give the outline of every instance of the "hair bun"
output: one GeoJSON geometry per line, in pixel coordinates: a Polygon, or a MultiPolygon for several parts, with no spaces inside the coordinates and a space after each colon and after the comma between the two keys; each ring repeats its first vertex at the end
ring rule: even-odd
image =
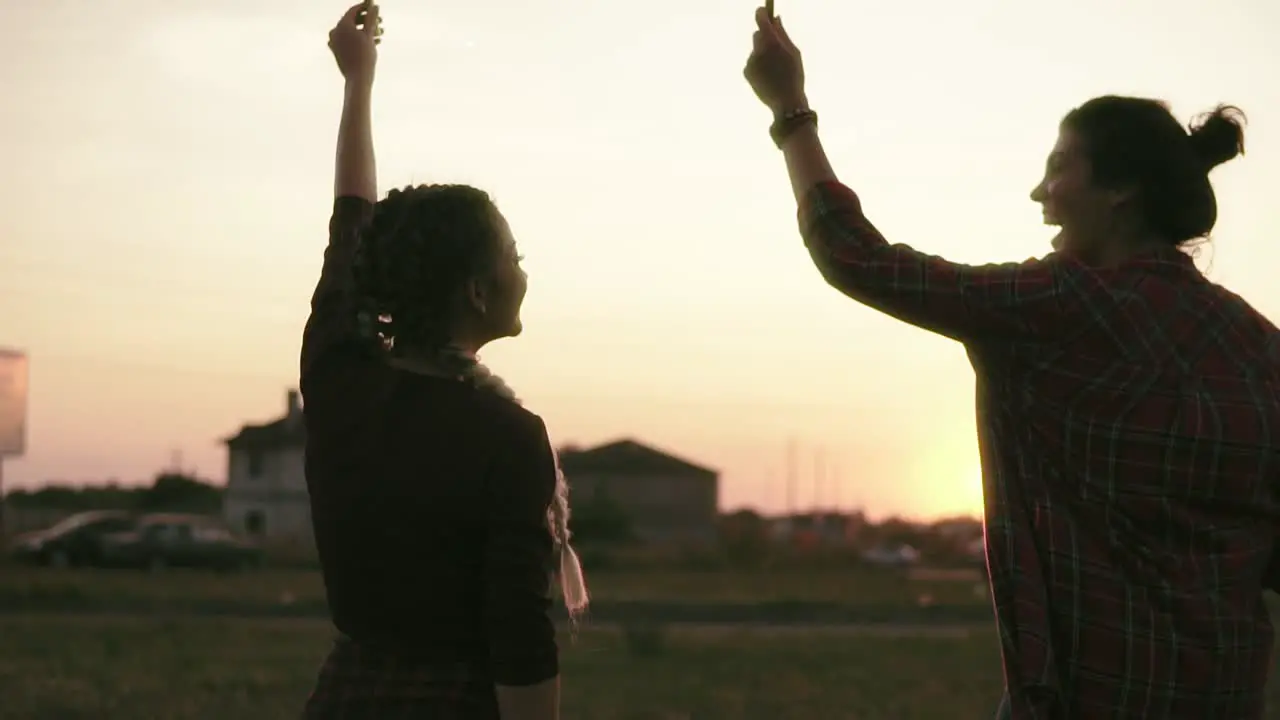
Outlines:
{"type": "Polygon", "coordinates": [[[1243,134],[1246,118],[1243,112],[1235,106],[1220,105],[1211,112],[1199,117],[1191,123],[1189,138],[1193,151],[1200,160],[1206,171],[1235,158],[1244,153],[1244,141],[1243,134]]]}

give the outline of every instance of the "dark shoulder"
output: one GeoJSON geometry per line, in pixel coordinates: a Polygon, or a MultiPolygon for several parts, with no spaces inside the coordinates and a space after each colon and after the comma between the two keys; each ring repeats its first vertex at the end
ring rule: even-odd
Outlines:
{"type": "Polygon", "coordinates": [[[300,375],[299,386],[303,400],[303,413],[308,425],[308,431],[324,436],[325,430],[351,432],[352,428],[368,424],[372,415],[397,391],[394,374],[373,350],[357,343],[348,343],[327,353],[324,362],[315,364],[300,375]]]}
{"type": "Polygon", "coordinates": [[[1205,280],[1204,286],[1207,290],[1199,305],[1195,307],[1195,324],[1203,329],[1210,325],[1217,326],[1210,332],[1233,337],[1231,346],[1237,354],[1242,351],[1251,357],[1260,358],[1263,363],[1270,363],[1274,368],[1274,372],[1280,373],[1280,329],[1265,315],[1243,297],[1223,285],[1205,280]]]}
{"type": "Polygon", "coordinates": [[[489,431],[484,433],[487,439],[487,468],[485,484],[489,492],[498,493],[506,504],[536,513],[543,512],[553,496],[557,479],[555,455],[543,419],[515,402],[486,392],[480,392],[483,397],[475,409],[484,415],[484,422],[489,431]]]}
{"type": "Polygon", "coordinates": [[[532,449],[548,444],[546,427],[542,418],[517,402],[490,392],[478,391],[476,395],[476,411],[494,431],[494,437],[508,443],[512,443],[525,448],[532,449]]]}
{"type": "Polygon", "coordinates": [[[527,450],[548,444],[546,427],[541,417],[514,401],[492,392],[455,380],[420,374],[387,366],[385,372],[389,379],[380,404],[388,413],[389,422],[404,426],[415,425],[419,431],[435,433],[442,431],[447,437],[467,437],[466,444],[498,453],[518,445],[527,450]]]}
{"type": "Polygon", "coordinates": [[[1211,302],[1226,310],[1226,315],[1236,318],[1249,327],[1264,336],[1269,337],[1277,333],[1277,326],[1267,317],[1242,296],[1224,285],[1206,280],[1205,285],[1211,290],[1211,302]]]}

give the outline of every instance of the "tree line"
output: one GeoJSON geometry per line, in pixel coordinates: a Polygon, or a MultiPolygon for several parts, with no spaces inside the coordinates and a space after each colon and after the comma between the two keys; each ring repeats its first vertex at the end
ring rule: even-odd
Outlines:
{"type": "Polygon", "coordinates": [[[223,488],[188,475],[167,472],[157,475],[150,485],[128,486],[112,483],[94,486],[77,487],[63,484],[52,484],[31,490],[18,489],[6,493],[3,500],[13,508],[44,509],[77,512],[93,510],[122,510],[138,512],[176,512],[206,514],[219,514],[222,508],[223,488]]]}

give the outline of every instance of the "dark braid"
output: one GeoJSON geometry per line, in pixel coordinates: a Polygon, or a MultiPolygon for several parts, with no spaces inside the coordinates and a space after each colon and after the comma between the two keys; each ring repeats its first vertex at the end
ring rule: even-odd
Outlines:
{"type": "Polygon", "coordinates": [[[353,270],[359,322],[363,333],[376,348],[390,352],[442,350],[449,341],[448,333],[453,304],[464,283],[493,263],[499,248],[501,217],[487,193],[467,185],[421,185],[392,190],[386,198],[377,203],[356,255],[353,270]]]}

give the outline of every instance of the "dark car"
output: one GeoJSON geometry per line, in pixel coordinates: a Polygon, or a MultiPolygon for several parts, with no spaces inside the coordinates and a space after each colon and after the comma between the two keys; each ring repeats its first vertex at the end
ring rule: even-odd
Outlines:
{"type": "Polygon", "coordinates": [[[260,548],[235,536],[218,521],[204,516],[179,514],[157,514],[140,517],[130,531],[105,535],[102,540],[104,561],[112,566],[141,568],[158,570],[170,567],[203,568],[222,570],[236,570],[254,567],[260,563],[262,552],[260,548]]]}
{"type": "Polygon", "coordinates": [[[103,562],[102,538],[108,534],[128,531],[134,527],[134,518],[130,513],[119,511],[92,511],[72,515],[44,530],[20,535],[11,542],[11,553],[15,559],[21,562],[58,567],[77,566],[98,566],[103,562]]]}

